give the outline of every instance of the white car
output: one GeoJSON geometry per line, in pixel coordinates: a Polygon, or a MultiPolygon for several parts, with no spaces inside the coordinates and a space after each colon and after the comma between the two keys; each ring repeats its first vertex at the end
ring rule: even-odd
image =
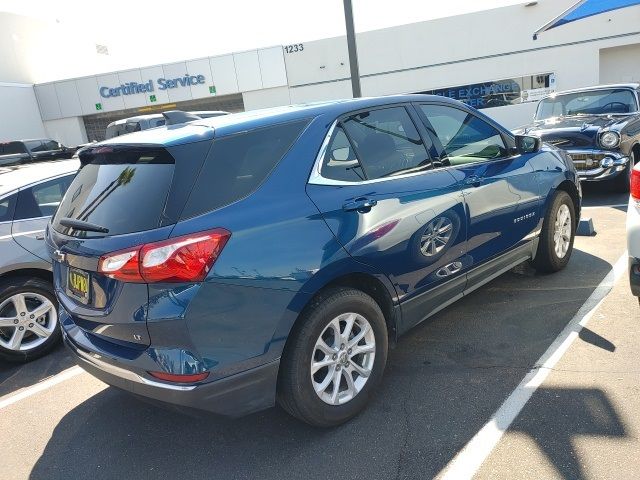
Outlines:
{"type": "Polygon", "coordinates": [[[638,163],[632,171],[631,182],[631,192],[627,214],[627,229],[628,251],[630,259],[630,281],[632,294],[640,298],[640,163],[638,163]]]}

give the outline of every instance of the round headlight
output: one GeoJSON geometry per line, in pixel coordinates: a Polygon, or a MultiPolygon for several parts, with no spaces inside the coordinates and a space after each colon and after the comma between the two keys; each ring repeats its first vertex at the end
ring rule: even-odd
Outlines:
{"type": "Polygon", "coordinates": [[[604,133],[600,137],[600,143],[603,147],[611,149],[617,147],[620,143],[620,136],[617,132],[609,131],[604,133]]]}

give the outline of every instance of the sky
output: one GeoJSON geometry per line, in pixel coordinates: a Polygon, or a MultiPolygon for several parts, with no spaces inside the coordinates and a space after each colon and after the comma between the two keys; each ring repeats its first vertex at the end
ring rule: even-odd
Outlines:
{"type": "MultiPolygon", "coordinates": [[[[121,68],[161,63],[271,46],[292,44],[345,34],[342,0],[212,0],[208,1],[194,0],[140,0],[0,0],[0,10],[56,21],[108,46],[110,54],[121,68]]],[[[353,0],[353,4],[356,32],[366,31],[526,2],[518,0],[353,0]]]]}

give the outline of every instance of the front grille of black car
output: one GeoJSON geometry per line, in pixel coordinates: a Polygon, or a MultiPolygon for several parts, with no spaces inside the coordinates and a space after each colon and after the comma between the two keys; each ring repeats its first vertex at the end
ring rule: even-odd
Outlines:
{"type": "Polygon", "coordinates": [[[575,166],[576,170],[589,170],[594,169],[599,167],[601,162],[606,156],[606,154],[600,153],[586,154],[588,153],[572,153],[574,154],[569,154],[575,166]]]}
{"type": "Polygon", "coordinates": [[[543,141],[552,145],[558,148],[565,149],[569,148],[582,147],[593,147],[593,139],[586,135],[576,135],[569,138],[564,137],[544,136],[543,141]]]}

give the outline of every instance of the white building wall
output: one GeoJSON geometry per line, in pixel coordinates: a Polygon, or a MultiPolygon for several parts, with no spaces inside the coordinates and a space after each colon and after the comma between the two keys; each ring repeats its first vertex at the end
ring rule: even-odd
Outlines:
{"type": "Polygon", "coordinates": [[[245,110],[253,110],[291,104],[289,89],[287,86],[281,87],[244,92],[242,95],[245,110]]]}
{"type": "Polygon", "coordinates": [[[617,83],[640,82],[640,44],[629,45],[604,49],[600,50],[600,64],[599,68],[600,74],[600,83],[617,83]]]}
{"type": "Polygon", "coordinates": [[[64,145],[73,147],[86,142],[87,137],[83,121],[81,117],[70,117],[61,119],[46,121],[44,123],[44,128],[46,132],[46,136],[49,138],[55,139],[64,145]]]}
{"type": "MultiPolygon", "coordinates": [[[[557,89],[575,88],[597,84],[600,80],[600,49],[640,43],[640,7],[632,7],[588,18],[541,34],[537,41],[532,40],[532,32],[574,3],[574,0],[540,0],[536,6],[518,5],[357,34],[358,54],[363,95],[368,96],[414,92],[544,73],[556,73],[557,89]]],[[[345,36],[304,43],[303,51],[284,53],[292,101],[309,101],[324,99],[350,97],[348,56],[345,36]],[[347,88],[328,83],[336,82],[347,88]]],[[[629,67],[640,75],[640,62],[630,62],[629,67]]]]}
{"type": "Polygon", "coordinates": [[[5,141],[18,139],[39,138],[46,136],[44,127],[40,114],[33,87],[32,85],[0,83],[0,141],[5,141]]]}
{"type": "MultiPolygon", "coordinates": [[[[632,7],[595,16],[543,33],[537,41],[532,40],[532,32],[571,5],[576,0],[539,0],[535,6],[526,7],[524,2],[518,5],[368,32],[359,33],[357,37],[362,89],[365,96],[416,92],[540,74],[554,73],[558,90],[594,85],[603,82],[640,78],[640,7],[632,7]]],[[[351,97],[346,37],[338,37],[303,43],[301,48],[284,51],[282,47],[273,47],[53,82],[36,85],[35,89],[43,119],[47,122],[97,113],[152,106],[233,93],[242,93],[246,110],[277,105],[351,97]],[[148,93],[129,95],[106,99],[99,96],[99,86],[115,87],[127,82],[144,83],[150,79],[156,83],[154,103],[148,93]],[[179,78],[188,73],[205,75],[205,84],[162,91],[157,88],[157,78],[179,78]]],[[[511,128],[527,123],[535,111],[535,103],[483,110],[511,128]]],[[[58,123],[71,129],[65,134],[74,139],[80,132],[75,121],[58,123]]]]}

